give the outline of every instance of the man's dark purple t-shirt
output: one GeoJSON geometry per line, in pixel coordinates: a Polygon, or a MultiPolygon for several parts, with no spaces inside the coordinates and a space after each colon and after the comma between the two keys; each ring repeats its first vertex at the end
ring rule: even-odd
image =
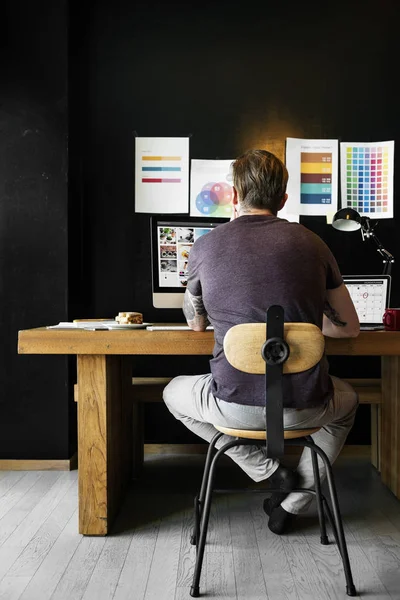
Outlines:
{"type": "MultiPolygon", "coordinates": [[[[327,289],[337,288],[343,281],[336,261],[326,244],[315,234],[301,225],[272,216],[262,215],[244,215],[228,223],[222,224],[197,240],[191,250],[188,265],[188,289],[194,296],[201,296],[210,321],[214,328],[215,344],[210,364],[213,381],[212,390],[214,396],[225,401],[242,404],[263,406],[265,402],[264,376],[241,373],[229,364],[223,352],[223,340],[226,333],[232,326],[243,323],[264,322],[267,309],[272,305],[278,304],[284,308],[285,322],[308,322],[322,328],[323,312],[327,289]]],[[[306,372],[284,376],[284,407],[309,408],[326,403],[332,397],[332,385],[328,372],[328,363],[325,355],[318,365],[306,372]]]]}

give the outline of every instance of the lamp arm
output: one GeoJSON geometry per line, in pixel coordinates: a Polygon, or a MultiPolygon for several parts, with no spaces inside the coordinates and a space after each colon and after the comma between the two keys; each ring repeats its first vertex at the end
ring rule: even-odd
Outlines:
{"type": "Polygon", "coordinates": [[[377,246],[377,250],[384,259],[384,261],[391,262],[389,263],[394,263],[394,257],[389,251],[384,248],[379,240],[373,231],[369,231],[369,237],[372,238],[377,246]]]}

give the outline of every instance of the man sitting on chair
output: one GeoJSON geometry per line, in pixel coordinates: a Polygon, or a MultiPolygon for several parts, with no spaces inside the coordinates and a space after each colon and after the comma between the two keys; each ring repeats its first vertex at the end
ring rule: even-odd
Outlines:
{"type": "MultiPolygon", "coordinates": [[[[288,175],[286,167],[275,155],[263,150],[251,150],[236,159],[232,164],[233,180],[233,218],[195,241],[189,257],[187,285],[183,309],[188,324],[194,331],[203,331],[210,322],[214,328],[215,343],[210,374],[176,377],[164,389],[164,400],[171,413],[197,435],[209,442],[218,431],[211,424],[238,429],[265,429],[265,391],[264,376],[243,373],[231,366],[224,356],[223,341],[225,334],[232,326],[243,323],[264,322],[266,310],[272,305],[282,305],[286,322],[305,322],[315,324],[329,337],[356,337],[360,331],[358,317],[333,255],[323,240],[302,225],[278,218],[277,213],[285,206],[288,175]]],[[[309,371],[284,376],[284,425],[286,429],[322,427],[312,438],[323,449],[332,463],[338,456],[353,424],[358,403],[357,394],[348,383],[329,375],[326,356],[309,371]]],[[[292,516],[307,509],[311,499],[310,494],[290,492],[296,487],[313,487],[313,472],[310,451],[305,447],[295,472],[281,465],[278,460],[267,458],[265,448],[257,446],[237,446],[226,452],[256,483],[269,478],[272,487],[283,490],[264,501],[264,510],[269,516],[269,528],[276,533],[283,533],[292,516]]],[[[217,443],[218,448],[230,439],[224,435],[217,443]]],[[[321,467],[321,480],[325,476],[321,467]]]]}

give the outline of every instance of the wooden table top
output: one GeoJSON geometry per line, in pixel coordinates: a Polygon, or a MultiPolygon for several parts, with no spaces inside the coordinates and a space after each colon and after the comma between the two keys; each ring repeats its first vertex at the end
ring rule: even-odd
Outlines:
{"type": "MultiPolygon", "coordinates": [[[[144,329],[102,330],[93,331],[80,329],[48,329],[44,327],[18,331],[18,354],[76,354],[145,355],[212,355],[214,342],[213,331],[195,332],[190,330],[176,331],[148,331],[144,329]]],[[[383,331],[362,331],[357,338],[326,338],[326,355],[350,355],[358,356],[362,355],[379,356],[400,355],[400,331],[393,332],[383,331]]]]}

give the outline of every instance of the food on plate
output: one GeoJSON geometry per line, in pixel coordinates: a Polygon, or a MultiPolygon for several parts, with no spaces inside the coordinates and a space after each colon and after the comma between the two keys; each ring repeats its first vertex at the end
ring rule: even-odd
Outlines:
{"type": "Polygon", "coordinates": [[[142,324],[143,322],[143,314],[138,312],[119,312],[115,319],[118,323],[123,324],[142,324]]]}

